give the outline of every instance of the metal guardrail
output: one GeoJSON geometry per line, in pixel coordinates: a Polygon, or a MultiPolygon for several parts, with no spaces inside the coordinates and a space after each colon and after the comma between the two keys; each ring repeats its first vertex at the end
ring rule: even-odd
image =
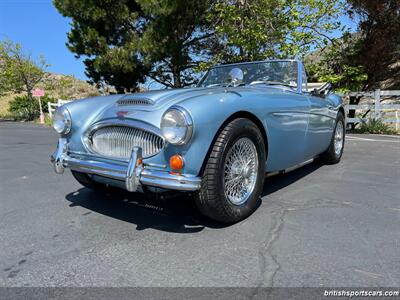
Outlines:
{"type": "MultiPolygon", "coordinates": [[[[355,105],[351,104],[346,105],[345,108],[348,115],[349,110],[366,110],[370,109],[373,113],[373,119],[381,119],[385,123],[395,123],[396,130],[398,130],[400,126],[400,104],[387,104],[381,103],[382,96],[385,97],[400,97],[400,90],[396,90],[388,91],[378,89],[372,92],[350,92],[341,96],[348,97],[365,97],[373,99],[373,104],[359,104],[355,105]],[[395,110],[395,118],[382,118],[382,110],[395,110]]],[[[347,123],[354,123],[367,122],[370,118],[347,118],[347,123]]]]}
{"type": "Polygon", "coordinates": [[[56,108],[61,106],[67,103],[71,102],[71,100],[67,100],[57,99],[59,100],[55,103],[48,102],[47,104],[48,106],[49,115],[52,120],[53,116],[53,115],[56,108]]]}

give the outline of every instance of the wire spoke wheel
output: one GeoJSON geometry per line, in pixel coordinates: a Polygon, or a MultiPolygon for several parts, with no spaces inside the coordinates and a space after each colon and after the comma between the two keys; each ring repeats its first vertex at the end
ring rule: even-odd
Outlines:
{"type": "Polygon", "coordinates": [[[334,137],[334,150],[336,155],[339,156],[341,153],[343,146],[343,139],[344,135],[343,133],[344,129],[343,124],[340,120],[337,124],[334,137]]]}
{"type": "Polygon", "coordinates": [[[224,191],[226,197],[233,205],[240,205],[246,202],[252,193],[256,185],[258,170],[258,157],[256,147],[252,140],[244,136],[235,142],[228,152],[225,160],[223,177],[224,191]]]}
{"type": "Polygon", "coordinates": [[[219,222],[228,223],[233,223],[244,219],[254,212],[259,205],[262,191],[265,171],[266,154],[267,152],[264,138],[260,130],[255,123],[245,118],[239,118],[233,120],[224,127],[217,137],[209,155],[207,159],[205,167],[202,173],[202,181],[200,190],[195,195],[196,204],[200,211],[206,216],[219,222]]]}

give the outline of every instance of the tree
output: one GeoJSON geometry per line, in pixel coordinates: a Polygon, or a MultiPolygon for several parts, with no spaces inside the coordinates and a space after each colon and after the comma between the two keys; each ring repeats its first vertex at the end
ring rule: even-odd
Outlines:
{"type": "Polygon", "coordinates": [[[219,50],[215,60],[230,62],[235,61],[261,60],[268,58],[276,58],[299,57],[306,53],[311,49],[322,48],[333,40],[328,36],[335,30],[340,29],[340,23],[337,19],[337,15],[343,11],[343,2],[335,0],[236,0],[218,0],[213,6],[209,13],[209,19],[216,24],[216,31],[223,45],[223,51],[219,50]]]}
{"type": "MultiPolygon", "coordinates": [[[[308,58],[308,67],[311,77],[315,80],[332,82],[337,90],[344,92],[348,91],[371,90],[378,88],[396,89],[400,88],[400,34],[400,0],[384,0],[380,1],[370,0],[348,0],[348,13],[353,19],[358,21],[358,31],[352,34],[346,33],[336,43],[336,47],[330,47],[319,53],[315,53],[308,58]],[[315,60],[315,56],[320,57],[315,60]]],[[[361,98],[351,96],[349,104],[356,105],[360,102],[361,98]]],[[[349,118],[355,117],[355,110],[349,110],[349,118]]],[[[366,116],[371,110],[367,110],[362,117],[366,116]]]]}
{"type": "Polygon", "coordinates": [[[371,89],[379,87],[383,85],[389,88],[400,88],[400,57],[400,0],[348,0],[350,6],[349,13],[355,19],[359,20],[358,30],[360,37],[357,47],[358,52],[354,64],[363,66],[368,77],[364,89],[371,89]]]}
{"type": "Polygon", "coordinates": [[[82,56],[86,57],[84,61],[86,68],[86,75],[95,83],[105,82],[114,86],[119,91],[128,91],[135,90],[139,82],[144,82],[144,77],[146,68],[142,63],[138,46],[138,38],[142,31],[145,20],[140,17],[141,11],[139,6],[136,1],[128,0],[115,1],[109,0],[90,1],[78,0],[55,0],[54,4],[60,13],[65,16],[72,18],[72,28],[68,35],[68,40],[67,47],[75,54],[77,58],[82,56]]]}
{"type": "Polygon", "coordinates": [[[152,16],[151,20],[148,24],[141,40],[141,50],[144,56],[144,60],[146,64],[153,64],[148,76],[156,81],[170,87],[180,87],[194,84],[197,80],[194,76],[194,69],[202,62],[209,60],[218,42],[215,37],[211,23],[205,18],[212,2],[208,0],[162,0],[160,1],[142,1],[141,6],[146,16],[152,16]]]}
{"type": "Polygon", "coordinates": [[[8,92],[12,91],[17,92],[26,92],[29,100],[33,101],[32,91],[35,87],[43,78],[45,74],[45,70],[48,66],[44,58],[41,56],[36,60],[32,58],[31,54],[24,52],[20,44],[14,42],[8,40],[0,42],[0,93],[8,92]]]}
{"type": "Polygon", "coordinates": [[[320,82],[328,82],[332,84],[334,89],[339,92],[359,91],[364,89],[368,78],[363,65],[359,65],[355,63],[358,58],[359,48],[359,35],[346,32],[340,39],[336,39],[334,45],[330,45],[318,51],[309,54],[304,59],[308,75],[309,81],[320,82]]]}
{"type": "Polygon", "coordinates": [[[321,59],[309,64],[309,68],[313,77],[319,80],[333,82],[337,89],[344,91],[367,90],[371,90],[377,88],[386,88],[393,89],[400,88],[400,40],[400,1],[396,0],[384,0],[380,1],[370,0],[349,0],[348,12],[353,19],[358,21],[358,28],[357,32],[352,34],[348,33],[344,34],[341,39],[337,40],[336,47],[329,47],[316,55],[321,59]]]}
{"type": "Polygon", "coordinates": [[[312,49],[325,46],[330,40],[329,34],[341,26],[336,17],[342,8],[342,0],[190,0],[122,0],[118,1],[106,0],[89,1],[81,0],[54,0],[55,7],[65,16],[72,18],[72,28],[68,35],[68,48],[79,57],[83,56],[87,75],[97,84],[103,82],[115,86],[118,91],[133,91],[138,89],[138,84],[143,83],[148,77],[168,87],[180,87],[193,84],[196,80],[194,72],[216,63],[263,59],[274,57],[298,57],[312,49]]]}
{"type": "Polygon", "coordinates": [[[87,76],[94,82],[98,84],[102,82],[115,86],[119,92],[134,91],[138,89],[138,84],[143,83],[147,76],[168,87],[179,87],[192,84],[194,79],[192,70],[208,53],[206,44],[212,42],[213,30],[210,30],[205,17],[210,1],[206,0],[122,0],[118,1],[108,0],[89,1],[81,0],[54,0],[54,5],[64,16],[72,18],[72,28],[68,35],[68,47],[77,57],[84,56],[87,76]]]}

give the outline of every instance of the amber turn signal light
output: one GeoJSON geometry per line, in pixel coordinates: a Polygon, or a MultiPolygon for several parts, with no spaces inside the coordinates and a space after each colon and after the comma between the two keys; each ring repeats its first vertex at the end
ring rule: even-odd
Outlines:
{"type": "Polygon", "coordinates": [[[169,162],[170,166],[172,170],[182,170],[184,166],[184,161],[183,157],[177,154],[172,156],[171,155],[169,162]]]}

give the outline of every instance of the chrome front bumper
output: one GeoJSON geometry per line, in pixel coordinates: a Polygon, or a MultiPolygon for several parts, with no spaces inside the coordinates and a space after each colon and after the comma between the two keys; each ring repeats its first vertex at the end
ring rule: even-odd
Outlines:
{"type": "Polygon", "coordinates": [[[51,157],[55,172],[59,174],[63,173],[65,168],[80,172],[97,175],[125,182],[125,189],[131,192],[138,191],[138,186],[148,186],[161,188],[169,190],[190,191],[195,191],[200,189],[201,179],[195,175],[183,174],[172,174],[166,171],[147,168],[142,159],[142,149],[139,147],[134,147],[128,165],[124,165],[115,163],[106,163],[101,161],[75,158],[68,155],[67,142],[66,138],[60,138],[58,142],[57,149],[51,157]]]}

